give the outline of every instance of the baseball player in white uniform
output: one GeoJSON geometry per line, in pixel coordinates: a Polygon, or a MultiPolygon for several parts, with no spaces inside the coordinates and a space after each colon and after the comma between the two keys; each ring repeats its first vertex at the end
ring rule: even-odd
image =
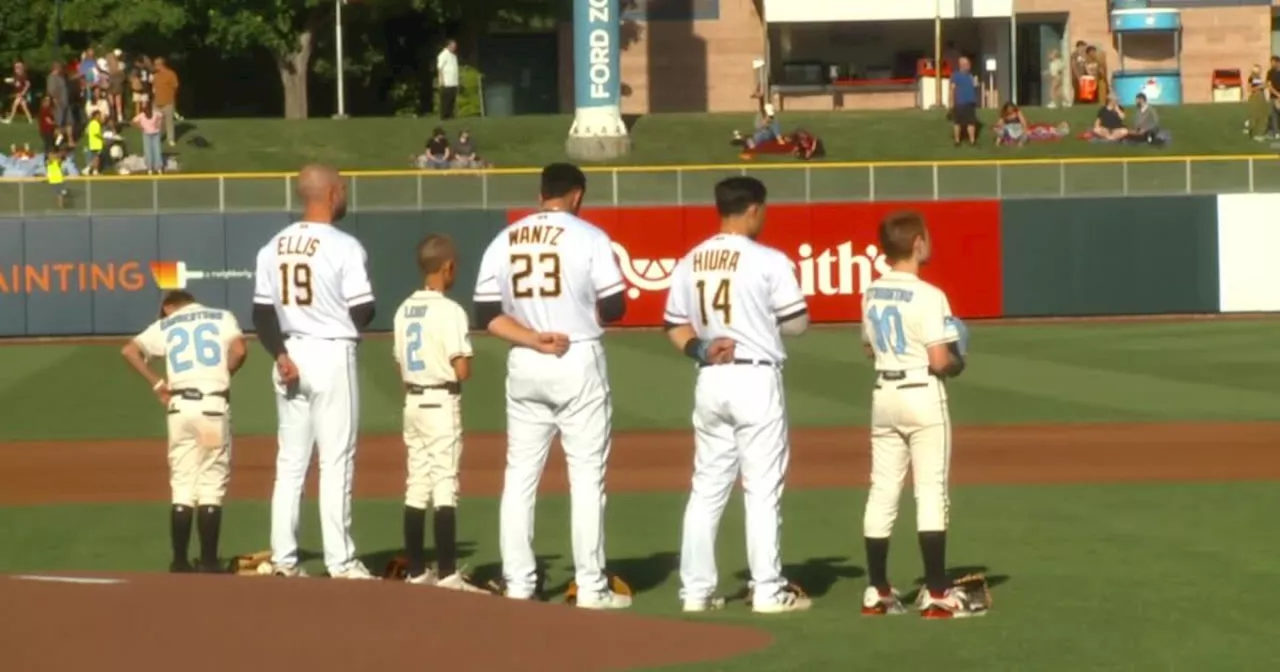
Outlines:
{"type": "Polygon", "coordinates": [[[335,169],[314,165],[303,168],[296,180],[304,207],[301,220],[279,232],[257,254],[253,316],[259,339],[275,361],[273,376],[278,415],[278,451],[271,517],[272,562],[278,575],[299,576],[297,540],[301,496],[313,449],[318,448],[320,511],[325,566],[332,579],[376,579],[357,558],[350,532],[353,468],[359,419],[359,394],[356,352],[359,334],[374,318],[374,297],[366,267],[366,251],[357,239],[334,226],[346,213],[346,186],[335,169]]]}
{"type": "Polygon", "coordinates": [[[741,477],[745,500],[747,541],[753,612],[771,614],[809,609],[810,599],[783,577],[780,556],[780,503],[789,461],[790,446],[781,368],[786,357],[782,336],[802,335],[809,323],[806,302],[791,263],[783,253],[754,241],[764,225],[766,190],[762,182],[750,177],[729,177],[714,188],[722,231],[695,247],[675,267],[663,318],[672,344],[698,363],[693,416],[695,450],[692,488],[684,519],[681,558],[681,597],[685,612],[699,612],[720,607],[724,601],[714,596],[718,583],[715,548],[718,525],[736,480],[741,477]]]}
{"type": "Polygon", "coordinates": [[[553,437],[559,432],[567,461],[571,498],[571,532],[579,608],[614,609],[630,607],[631,597],[612,590],[605,569],[604,530],[604,476],[611,443],[611,400],[600,324],[620,320],[625,312],[624,283],[607,234],[577,216],[587,183],[581,170],[571,164],[554,164],[544,168],[541,178],[541,211],[516,222],[499,234],[483,254],[474,296],[476,323],[514,346],[509,353],[506,385],[508,453],[500,513],[500,542],[507,597],[530,600],[536,589],[537,568],[532,547],[535,499],[553,437]]]}
{"type": "Polygon", "coordinates": [[[951,446],[951,435],[945,379],[959,375],[965,367],[963,355],[968,330],[952,314],[946,295],[938,288],[920,279],[918,273],[930,256],[930,238],[922,216],[911,211],[889,215],[880,225],[879,240],[891,270],[872,283],[864,293],[862,339],[867,356],[874,360],[876,374],[871,423],[872,473],[864,520],[869,585],[864,594],[863,613],[869,615],[896,615],[907,612],[887,578],[888,546],[908,468],[913,472],[919,539],[927,582],[917,603],[926,618],[964,617],[975,613],[962,589],[950,586],[944,565],[949,509],[948,482],[951,446]]]}
{"type": "Polygon", "coordinates": [[[149,384],[163,406],[167,408],[171,498],[170,529],[173,556],[169,571],[180,573],[195,571],[187,557],[194,516],[202,551],[197,565],[200,572],[221,573],[218,555],[222,508],[229,481],[231,450],[230,401],[230,379],[243,365],[248,353],[237,320],[230,311],[205,307],[184,291],[167,292],[162,302],[160,318],[122,348],[122,355],[149,384]],[[148,367],[148,358],[164,358],[167,376],[162,378],[148,367]]]}
{"type": "Polygon", "coordinates": [[[462,450],[461,383],[469,378],[473,352],[468,330],[468,317],[464,309],[444,293],[452,287],[456,274],[456,246],[446,235],[428,235],[417,245],[417,264],[423,276],[423,289],[415,292],[400,305],[394,317],[394,355],[406,391],[402,430],[407,450],[407,476],[403,523],[405,551],[408,563],[406,582],[473,592],[487,592],[472,586],[457,568],[456,508],[459,483],[459,462],[462,450]],[[427,569],[423,550],[427,506],[434,507],[433,528],[437,564],[435,573],[427,569]]]}

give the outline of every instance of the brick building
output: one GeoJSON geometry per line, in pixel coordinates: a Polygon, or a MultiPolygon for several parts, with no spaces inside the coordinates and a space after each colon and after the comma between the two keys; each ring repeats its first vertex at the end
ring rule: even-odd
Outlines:
{"type": "MultiPolygon", "coordinates": [[[[1112,0],[766,0],[632,0],[624,3],[621,68],[625,113],[754,110],[756,83],[751,61],[765,58],[771,85],[811,86],[785,98],[786,109],[862,109],[910,107],[917,104],[916,59],[934,54],[934,12],[942,11],[943,43],[955,43],[948,51],[971,55],[993,101],[1013,99],[1024,105],[1040,105],[1050,100],[1044,74],[1051,49],[1066,54],[1078,39],[1098,47],[1112,72],[1120,69],[1121,59],[1112,25],[1112,0]],[[818,91],[814,76],[827,83],[832,77],[851,84],[842,91],[818,91]],[[994,72],[983,72],[988,62],[996,66],[994,72]]],[[[1181,18],[1181,58],[1175,58],[1171,41],[1151,34],[1125,34],[1123,66],[1126,70],[1173,69],[1180,65],[1183,103],[1211,102],[1214,69],[1240,69],[1244,75],[1253,63],[1265,64],[1273,49],[1273,15],[1280,0],[1140,0],[1136,5],[1177,9],[1181,18]]],[[[572,60],[571,27],[560,30],[560,97],[562,109],[572,109],[572,60]]]]}

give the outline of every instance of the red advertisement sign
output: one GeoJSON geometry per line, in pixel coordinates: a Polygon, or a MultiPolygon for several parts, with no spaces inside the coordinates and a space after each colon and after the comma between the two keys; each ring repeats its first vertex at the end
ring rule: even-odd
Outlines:
{"type": "MultiPolygon", "coordinates": [[[[807,297],[812,320],[823,322],[859,321],[862,290],[888,269],[876,241],[879,222],[888,213],[905,209],[917,210],[928,220],[934,257],[921,276],[945,290],[957,315],[964,317],[998,317],[1002,309],[1002,274],[1000,208],[998,201],[933,201],[916,203],[771,204],[761,242],[785,252],[796,264],[798,278],[807,297]]],[[[624,326],[660,326],[671,269],[688,250],[718,230],[718,219],[712,206],[583,209],[581,215],[610,234],[628,289],[629,304],[624,326]]],[[[531,211],[510,211],[509,220],[513,222],[531,211]]]]}

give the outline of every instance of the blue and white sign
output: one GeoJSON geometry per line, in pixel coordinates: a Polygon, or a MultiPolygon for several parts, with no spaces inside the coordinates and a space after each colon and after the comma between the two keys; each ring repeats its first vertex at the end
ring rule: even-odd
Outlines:
{"type": "Polygon", "coordinates": [[[599,107],[618,107],[620,98],[620,30],[619,0],[574,0],[573,18],[575,105],[578,110],[599,107]]]}
{"type": "Polygon", "coordinates": [[[1180,13],[1178,9],[1157,8],[1155,9],[1134,9],[1116,10],[1111,13],[1112,32],[1139,32],[1176,31],[1180,29],[1180,13]]]}

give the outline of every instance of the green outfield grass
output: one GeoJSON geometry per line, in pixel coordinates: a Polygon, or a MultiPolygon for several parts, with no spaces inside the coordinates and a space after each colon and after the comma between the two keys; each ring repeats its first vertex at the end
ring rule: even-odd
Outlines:
{"type": "MultiPolygon", "coordinates": [[[[971,367],[950,386],[954,419],[961,424],[1061,422],[1209,420],[1263,420],[1280,418],[1280,391],[1274,383],[1280,352],[1275,346],[1275,321],[1217,321],[1188,323],[975,326],[971,367]]],[[[145,385],[134,378],[118,355],[119,343],[53,344],[0,347],[0,369],[8,373],[0,384],[0,407],[10,410],[0,428],[0,440],[123,438],[164,436],[163,419],[145,385]],[[50,410],[67,389],[76,389],[75,422],[56,422],[67,417],[61,407],[55,418],[50,410]]],[[[842,426],[866,423],[871,379],[854,327],[819,328],[787,343],[791,357],[785,372],[789,411],[795,426],[842,426]]],[[[615,401],[615,427],[621,431],[686,427],[692,403],[693,368],[657,330],[609,333],[606,342],[615,401]]],[[[364,432],[399,433],[402,403],[388,338],[374,337],[361,346],[362,426],[364,432]]],[[[476,337],[475,375],[464,396],[464,422],[471,431],[502,431],[505,347],[488,337],[476,337]]],[[[274,434],[275,412],[266,358],[255,344],[249,363],[234,383],[236,430],[242,434],[274,434]]]]}
{"type": "MultiPolygon", "coordinates": [[[[863,491],[794,491],[786,494],[783,554],[788,574],[817,595],[813,611],[770,619],[750,616],[741,602],[709,619],[766,628],[777,636],[775,645],[757,655],[688,669],[736,671],[854,669],[989,671],[1077,672],[1081,670],[1269,670],[1280,664],[1264,605],[1252,598],[1275,578],[1273,535],[1258,532],[1271,529],[1280,494],[1273,484],[957,488],[953,498],[951,565],[985,567],[995,583],[995,609],[984,619],[951,623],[922,622],[918,617],[864,620],[857,612],[864,581],[860,543],[863,491]]],[[[0,571],[75,570],[155,570],[167,561],[165,505],[101,505],[1,509],[0,571]]],[[[637,587],[636,611],[678,618],[676,559],[682,495],[610,495],[608,517],[610,564],[637,587]]],[[[381,563],[399,544],[399,502],[363,500],[355,510],[354,534],[370,563],[381,563]]],[[[548,587],[560,586],[570,577],[567,499],[540,497],[537,553],[549,558],[548,587]]],[[[487,572],[497,560],[496,500],[467,499],[459,520],[466,563],[487,572]]],[[[238,503],[229,508],[224,548],[245,551],[267,546],[267,504],[238,503]]],[[[728,593],[740,588],[745,567],[741,505],[730,504],[720,534],[721,587],[728,593]]],[[[908,504],[891,555],[891,577],[906,588],[920,575],[908,504]]],[[[304,547],[319,549],[315,511],[304,514],[304,547]]]]}

